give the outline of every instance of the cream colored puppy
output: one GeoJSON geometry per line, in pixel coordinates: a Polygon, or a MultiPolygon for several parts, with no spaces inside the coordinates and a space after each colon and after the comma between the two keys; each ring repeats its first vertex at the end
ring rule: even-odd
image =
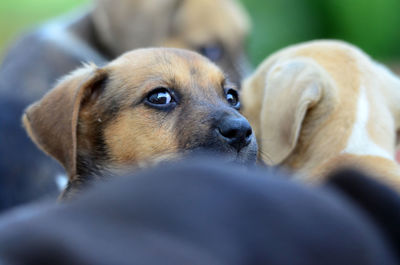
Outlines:
{"type": "Polygon", "coordinates": [[[349,44],[337,41],[315,41],[290,47],[278,52],[267,59],[250,78],[244,82],[242,94],[243,112],[250,122],[256,134],[260,151],[259,158],[269,165],[279,165],[294,171],[302,178],[308,181],[322,180],[325,175],[331,171],[343,166],[352,166],[376,175],[400,191],[400,169],[395,160],[396,133],[400,127],[400,79],[383,66],[375,62],[359,49],[349,44]]]}

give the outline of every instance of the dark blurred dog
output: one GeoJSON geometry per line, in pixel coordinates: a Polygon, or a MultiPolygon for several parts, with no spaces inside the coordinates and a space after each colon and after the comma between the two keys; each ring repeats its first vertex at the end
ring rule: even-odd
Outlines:
{"type": "Polygon", "coordinates": [[[233,81],[239,81],[245,69],[241,67],[246,65],[243,54],[243,41],[249,28],[248,17],[240,5],[234,0],[97,0],[92,10],[75,19],[65,19],[46,24],[35,32],[25,35],[11,48],[5,57],[0,69],[0,193],[0,210],[51,193],[56,193],[57,189],[54,180],[55,175],[63,173],[62,169],[38,151],[25,135],[21,127],[20,120],[23,110],[27,105],[38,99],[53,86],[56,80],[79,66],[83,62],[93,62],[100,65],[128,50],[149,46],[172,46],[196,50],[223,67],[233,81]]]}
{"type": "Polygon", "coordinates": [[[97,176],[101,177],[106,172],[119,171],[129,168],[146,167],[157,162],[171,159],[182,153],[204,150],[225,156],[227,160],[239,163],[255,163],[257,155],[257,144],[249,122],[238,112],[240,105],[237,92],[217,66],[199,54],[182,49],[160,48],[140,49],[125,54],[101,68],[90,65],[76,71],[65,78],[39,101],[28,108],[23,118],[29,135],[42,150],[56,159],[64,166],[69,176],[69,184],[62,198],[69,197],[97,176]]]}
{"type": "Polygon", "coordinates": [[[220,166],[223,162],[215,161],[187,162],[174,166],[165,166],[115,181],[89,192],[71,203],[58,205],[38,205],[19,210],[0,219],[0,263],[9,265],[20,264],[106,264],[167,265],[171,264],[222,265],[256,265],[260,264],[277,265],[308,265],[313,264],[335,265],[339,264],[388,265],[399,264],[400,236],[398,225],[400,221],[400,198],[395,192],[358,173],[352,172],[338,173],[325,188],[310,188],[285,180],[288,176],[266,171],[251,172],[242,168],[220,166]]]}

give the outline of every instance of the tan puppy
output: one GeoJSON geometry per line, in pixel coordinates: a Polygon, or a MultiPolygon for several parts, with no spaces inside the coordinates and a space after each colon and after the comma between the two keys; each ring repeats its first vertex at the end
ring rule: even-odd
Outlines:
{"type": "Polygon", "coordinates": [[[243,8],[237,0],[95,0],[96,4],[91,16],[100,41],[111,56],[115,56],[131,49],[145,47],[150,45],[190,49],[198,52],[212,60],[224,69],[235,82],[241,82],[240,78],[247,72],[247,63],[244,56],[244,41],[250,29],[250,20],[243,8]]]}
{"type": "Polygon", "coordinates": [[[395,152],[396,134],[400,127],[400,80],[383,66],[378,64],[357,48],[346,43],[335,41],[316,41],[290,47],[278,52],[267,59],[249,79],[244,82],[242,94],[243,112],[254,128],[259,145],[261,160],[270,165],[279,165],[294,171],[307,180],[319,180],[328,172],[341,166],[354,166],[380,176],[400,191],[400,170],[394,159],[395,152]]]}
{"type": "Polygon", "coordinates": [[[134,167],[143,167],[156,162],[200,150],[221,154],[230,160],[242,163],[256,162],[257,146],[249,123],[238,111],[240,104],[236,91],[219,68],[202,56],[184,49],[139,49],[124,55],[102,68],[90,65],[76,71],[65,78],[41,100],[28,108],[23,118],[24,124],[31,138],[42,150],[56,159],[64,166],[69,176],[69,183],[63,197],[70,196],[71,191],[78,190],[91,179],[134,167]]]}

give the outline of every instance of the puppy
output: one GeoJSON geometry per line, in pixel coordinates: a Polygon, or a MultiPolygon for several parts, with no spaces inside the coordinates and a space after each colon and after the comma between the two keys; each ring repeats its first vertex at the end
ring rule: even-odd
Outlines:
{"type": "Polygon", "coordinates": [[[117,0],[95,0],[96,6],[92,13],[93,23],[98,32],[99,41],[103,44],[103,48],[110,59],[132,49],[150,46],[159,46],[181,48],[193,50],[198,52],[215,62],[230,76],[231,81],[239,83],[244,75],[249,72],[248,64],[244,54],[244,41],[250,29],[250,20],[246,12],[237,0],[117,0]]]}
{"type": "Polygon", "coordinates": [[[260,149],[259,158],[268,165],[280,165],[296,172],[308,181],[317,181],[334,169],[345,166],[357,167],[380,177],[400,192],[400,172],[395,160],[395,151],[396,133],[400,127],[400,80],[383,66],[373,61],[359,49],[346,43],[335,41],[316,41],[290,47],[276,53],[266,60],[251,77],[244,82],[242,94],[244,108],[243,112],[254,128],[260,149]]]}
{"type": "Polygon", "coordinates": [[[56,80],[80,66],[83,61],[91,61],[98,65],[103,65],[128,50],[150,46],[181,47],[198,51],[223,67],[233,81],[238,82],[247,70],[244,56],[243,43],[250,26],[248,17],[241,5],[234,0],[96,0],[92,9],[76,17],[58,19],[44,25],[37,30],[25,35],[14,44],[5,56],[0,69],[0,138],[5,140],[0,141],[0,210],[50,194],[58,193],[55,177],[64,173],[58,165],[39,152],[27,137],[20,125],[20,118],[26,106],[39,99],[53,86],[56,80]]]}
{"type": "Polygon", "coordinates": [[[60,162],[69,174],[69,183],[61,198],[68,198],[91,179],[133,167],[145,167],[155,162],[173,158],[180,154],[187,154],[197,150],[202,150],[221,154],[229,160],[242,163],[256,162],[257,146],[249,123],[238,111],[240,104],[236,90],[227,80],[221,70],[207,59],[195,53],[178,49],[139,49],[124,55],[101,68],[88,64],[65,78],[39,101],[28,108],[23,117],[23,122],[31,138],[42,150],[60,162]]]}

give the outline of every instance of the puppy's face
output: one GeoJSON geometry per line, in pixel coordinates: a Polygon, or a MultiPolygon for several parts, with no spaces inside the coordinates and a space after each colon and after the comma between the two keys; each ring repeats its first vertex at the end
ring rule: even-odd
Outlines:
{"type": "Polygon", "coordinates": [[[82,69],[69,76],[39,102],[28,109],[24,118],[25,124],[33,140],[45,151],[60,161],[69,172],[71,184],[84,182],[87,176],[100,175],[103,170],[123,169],[127,167],[141,167],[166,159],[199,150],[209,151],[223,155],[229,160],[243,163],[254,162],[256,158],[257,146],[250,125],[238,112],[240,105],[236,90],[226,79],[218,67],[203,57],[195,53],[176,49],[143,49],[128,53],[101,69],[91,66],[82,69]]]}
{"type": "Polygon", "coordinates": [[[98,0],[94,13],[94,20],[101,37],[110,50],[115,56],[132,49],[150,46],[159,46],[181,48],[197,51],[222,67],[229,75],[232,81],[237,82],[249,71],[248,63],[244,55],[244,40],[250,28],[250,21],[247,14],[238,1],[233,0],[113,0],[98,0]]]}

